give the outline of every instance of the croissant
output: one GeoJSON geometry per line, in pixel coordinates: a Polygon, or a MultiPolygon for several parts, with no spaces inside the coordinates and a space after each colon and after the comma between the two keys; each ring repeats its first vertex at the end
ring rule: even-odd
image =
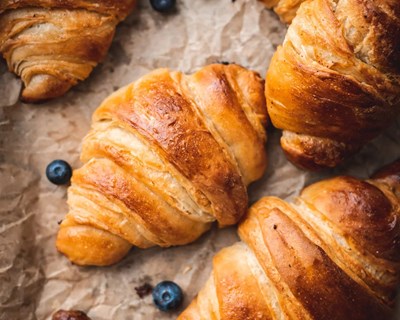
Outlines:
{"type": "Polygon", "coordinates": [[[291,204],[274,197],[263,198],[253,205],[239,227],[240,242],[219,252],[213,259],[213,270],[211,276],[197,297],[179,317],[180,320],[221,319],[237,320],[250,319],[317,319],[344,320],[388,319],[392,311],[395,290],[400,281],[400,160],[373,176],[371,180],[363,181],[350,177],[339,177],[315,183],[304,189],[299,197],[291,204]]]}
{"type": "Polygon", "coordinates": [[[297,11],[300,6],[305,0],[258,0],[264,3],[267,7],[267,8],[272,9],[279,15],[282,21],[289,24],[293,19],[295,16],[297,11]]]}
{"type": "Polygon", "coordinates": [[[268,111],[273,125],[283,130],[281,144],[289,160],[300,167],[311,169],[337,166],[385,129],[399,112],[400,106],[400,2],[393,0],[370,1],[366,0],[312,0],[303,3],[289,28],[283,45],[279,47],[273,57],[267,74],[266,85],[266,92],[268,111]]]}
{"type": "Polygon", "coordinates": [[[112,1],[108,0],[93,1],[83,0],[78,1],[66,0],[61,1],[55,0],[1,0],[0,5],[0,52],[6,60],[10,70],[22,78],[25,87],[22,92],[21,99],[26,102],[39,102],[61,96],[79,81],[88,77],[92,70],[105,56],[111,43],[115,31],[116,25],[128,15],[135,5],[135,0],[112,1]]]}
{"type": "Polygon", "coordinates": [[[247,199],[246,185],[262,176],[266,166],[265,128],[267,117],[264,93],[264,82],[256,73],[235,65],[220,65],[214,64],[203,68],[190,76],[164,69],[154,71],[109,96],[94,113],[91,131],[83,141],[81,160],[86,164],[74,172],[68,194],[69,213],[61,224],[56,243],[57,249],[78,265],[107,265],[115,263],[124,257],[132,246],[147,248],[157,245],[163,247],[186,244],[195,240],[210,227],[211,222],[217,220],[221,226],[236,224],[247,209],[247,199]]]}

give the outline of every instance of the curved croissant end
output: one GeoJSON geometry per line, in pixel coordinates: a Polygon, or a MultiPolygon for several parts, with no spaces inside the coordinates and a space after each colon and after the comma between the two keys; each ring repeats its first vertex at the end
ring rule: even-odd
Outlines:
{"type": "Polygon", "coordinates": [[[366,182],[349,177],[340,177],[319,182],[305,188],[294,204],[290,204],[273,197],[263,198],[251,207],[246,218],[239,227],[240,242],[219,252],[214,258],[212,275],[197,297],[178,319],[183,320],[229,319],[233,320],[256,319],[350,319],[355,320],[388,319],[393,305],[395,292],[400,280],[400,197],[393,192],[400,189],[400,160],[366,182]]]}
{"type": "Polygon", "coordinates": [[[84,139],[81,160],[86,164],[73,173],[72,184],[68,192],[69,213],[61,225],[57,240],[57,248],[76,264],[107,265],[119,261],[133,245],[139,247],[182,245],[193,241],[208,229],[211,222],[217,220],[220,225],[236,224],[247,208],[247,198],[246,185],[262,176],[266,166],[266,155],[265,151],[266,133],[264,127],[267,120],[263,80],[255,73],[236,65],[210,65],[189,76],[164,69],[160,69],[117,91],[104,101],[94,114],[91,132],[84,139]]]}
{"type": "Polygon", "coordinates": [[[370,1],[366,0],[312,0],[303,3],[288,30],[284,43],[273,56],[267,75],[266,92],[268,112],[275,127],[285,130],[280,143],[289,159],[296,165],[310,169],[336,166],[349,156],[355,153],[366,143],[378,135],[398,114],[400,106],[400,2],[391,0],[370,1]]]}
{"type": "Polygon", "coordinates": [[[297,11],[300,6],[305,0],[258,0],[264,3],[269,9],[273,9],[279,16],[282,21],[288,24],[290,24],[295,16],[297,11]]]}
{"type": "Polygon", "coordinates": [[[135,5],[136,0],[112,1],[73,1],[37,0],[33,1],[21,0],[5,0],[0,3],[0,51],[7,62],[10,70],[20,76],[25,86],[20,99],[29,102],[39,102],[61,96],[79,81],[88,77],[92,70],[105,56],[111,43],[115,30],[116,25],[128,15],[135,5]]]}

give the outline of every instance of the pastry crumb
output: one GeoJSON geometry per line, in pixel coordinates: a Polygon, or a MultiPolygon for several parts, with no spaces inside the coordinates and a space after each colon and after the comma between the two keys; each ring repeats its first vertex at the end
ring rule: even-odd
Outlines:
{"type": "Polygon", "coordinates": [[[153,286],[147,282],[142,285],[134,288],[137,294],[140,298],[143,298],[151,293],[153,289],[153,286]]]}
{"type": "Polygon", "coordinates": [[[191,270],[193,268],[190,266],[186,266],[183,271],[182,273],[185,274],[191,270]]]}

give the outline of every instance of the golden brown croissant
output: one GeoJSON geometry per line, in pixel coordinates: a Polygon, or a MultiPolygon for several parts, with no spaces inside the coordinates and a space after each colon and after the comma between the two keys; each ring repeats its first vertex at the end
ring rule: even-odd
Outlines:
{"type": "Polygon", "coordinates": [[[262,176],[266,166],[265,142],[266,138],[265,126],[267,118],[264,94],[264,82],[256,73],[235,65],[210,65],[189,76],[164,69],[154,71],[108,97],[94,113],[91,132],[84,139],[81,160],[86,164],[73,173],[72,184],[68,191],[69,212],[61,225],[57,240],[57,248],[75,263],[83,265],[107,265],[119,261],[133,245],[139,247],[182,245],[193,241],[208,229],[211,222],[217,220],[221,226],[236,224],[247,209],[247,198],[246,185],[262,176]]]}
{"type": "Polygon", "coordinates": [[[94,1],[82,0],[65,0],[61,1],[53,0],[1,0],[0,5],[0,50],[7,62],[9,69],[21,77],[25,87],[20,98],[27,102],[37,102],[61,96],[79,81],[86,79],[92,70],[105,56],[111,43],[115,30],[116,25],[128,15],[135,5],[136,0],[123,0],[119,1],[107,0],[94,1]]]}
{"type": "Polygon", "coordinates": [[[345,320],[387,319],[391,311],[396,287],[399,283],[400,267],[400,160],[365,182],[351,177],[340,177],[316,183],[304,189],[294,203],[290,204],[274,197],[263,198],[251,207],[246,218],[239,227],[240,242],[219,252],[214,258],[212,275],[197,297],[178,319],[183,320],[195,320],[226,319],[233,320],[256,319],[314,319],[345,320]]]}
{"type": "Polygon", "coordinates": [[[296,13],[302,2],[306,1],[304,0],[259,0],[262,2],[268,7],[266,8],[272,9],[278,14],[283,22],[287,23],[291,23],[296,14],[296,13]]]}
{"type": "Polygon", "coordinates": [[[381,132],[399,112],[400,104],[400,2],[396,0],[381,0],[377,1],[359,0],[312,0],[303,3],[288,30],[284,43],[273,56],[267,75],[266,91],[268,110],[274,126],[284,130],[281,144],[288,158],[298,166],[313,169],[336,166],[346,158],[359,150],[362,146],[381,132]]]}

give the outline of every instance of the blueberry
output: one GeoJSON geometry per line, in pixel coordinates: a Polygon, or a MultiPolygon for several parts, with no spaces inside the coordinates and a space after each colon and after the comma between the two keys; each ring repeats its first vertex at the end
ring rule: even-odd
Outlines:
{"type": "Polygon", "coordinates": [[[156,285],[152,292],[153,300],[156,306],[162,311],[170,311],[176,309],[181,305],[183,298],[183,294],[181,288],[175,283],[171,281],[163,281],[156,285]]]}
{"type": "Polygon", "coordinates": [[[49,181],[53,183],[53,184],[60,185],[67,184],[70,180],[72,175],[72,171],[71,167],[66,161],[62,160],[54,160],[47,166],[46,171],[46,175],[49,181]]]}
{"type": "Polygon", "coordinates": [[[161,12],[166,12],[171,11],[175,8],[176,0],[150,0],[150,3],[154,10],[161,12]]]}

